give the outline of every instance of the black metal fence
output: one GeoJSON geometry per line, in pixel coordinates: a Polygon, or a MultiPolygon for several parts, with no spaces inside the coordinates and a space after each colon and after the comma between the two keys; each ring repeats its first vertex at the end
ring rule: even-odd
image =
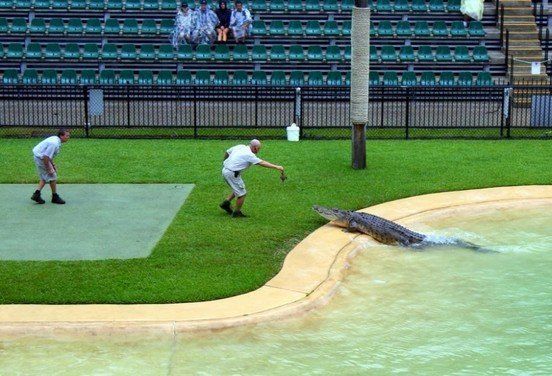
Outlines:
{"type": "MultiPolygon", "coordinates": [[[[69,127],[74,137],[107,138],[285,138],[285,127],[294,122],[300,126],[302,139],[344,139],[350,137],[349,100],[349,87],[311,87],[219,86],[43,86],[17,85],[13,86],[0,86],[0,137],[28,137],[49,135],[58,127],[69,127]]],[[[513,138],[552,138],[552,85],[495,85],[491,86],[411,86],[374,86],[370,88],[369,117],[367,127],[367,137],[377,139],[464,138],[486,139],[513,138]]]]}

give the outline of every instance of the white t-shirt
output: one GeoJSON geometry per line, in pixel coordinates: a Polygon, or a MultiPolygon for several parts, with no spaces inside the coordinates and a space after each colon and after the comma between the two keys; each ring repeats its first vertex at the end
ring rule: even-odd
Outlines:
{"type": "Polygon", "coordinates": [[[61,145],[61,139],[57,136],[51,136],[42,141],[33,148],[33,152],[34,156],[42,159],[45,155],[52,159],[59,153],[61,145]]]}
{"type": "Polygon", "coordinates": [[[223,162],[224,167],[232,171],[240,171],[244,170],[253,164],[258,164],[262,160],[253,153],[248,145],[238,145],[231,148],[226,151],[230,156],[223,162]]]}

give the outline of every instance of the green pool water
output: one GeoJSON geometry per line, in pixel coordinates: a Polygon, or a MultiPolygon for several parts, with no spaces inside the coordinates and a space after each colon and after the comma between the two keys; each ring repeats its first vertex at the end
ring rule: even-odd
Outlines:
{"type": "Polygon", "coordinates": [[[46,374],[75,375],[183,375],[188,374],[211,375],[229,374],[236,375],[264,374],[277,375],[330,374],[356,375],[365,374],[552,375],[552,209],[549,205],[525,205],[522,210],[496,206],[482,213],[472,214],[467,210],[445,217],[431,218],[413,227],[439,235],[456,235],[499,251],[495,254],[482,254],[467,250],[443,247],[417,252],[396,247],[369,246],[361,239],[356,240],[362,249],[352,262],[350,272],[329,304],[323,308],[293,319],[214,332],[170,335],[118,335],[79,339],[51,339],[34,336],[20,337],[5,337],[0,340],[0,374],[42,375],[46,374]]]}

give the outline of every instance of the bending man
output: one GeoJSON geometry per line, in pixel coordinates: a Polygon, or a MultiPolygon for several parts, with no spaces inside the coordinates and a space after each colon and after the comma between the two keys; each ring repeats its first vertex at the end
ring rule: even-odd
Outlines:
{"type": "Polygon", "coordinates": [[[241,176],[244,170],[253,164],[259,165],[263,167],[279,170],[283,177],[284,169],[282,166],[272,164],[257,157],[257,154],[261,148],[261,144],[259,140],[254,139],[247,145],[237,145],[225,151],[222,173],[224,179],[231,188],[233,192],[219,206],[233,217],[246,217],[241,211],[245,199],[246,191],[244,182],[241,176]],[[235,209],[233,211],[231,207],[231,201],[237,197],[235,209]]]}

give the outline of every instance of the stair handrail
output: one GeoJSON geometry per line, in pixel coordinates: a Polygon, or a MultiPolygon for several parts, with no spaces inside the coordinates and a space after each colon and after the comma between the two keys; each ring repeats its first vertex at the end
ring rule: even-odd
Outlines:
{"type": "Polygon", "coordinates": [[[503,47],[504,25],[504,5],[502,4],[500,4],[500,42],[501,47],[503,47]]]}

